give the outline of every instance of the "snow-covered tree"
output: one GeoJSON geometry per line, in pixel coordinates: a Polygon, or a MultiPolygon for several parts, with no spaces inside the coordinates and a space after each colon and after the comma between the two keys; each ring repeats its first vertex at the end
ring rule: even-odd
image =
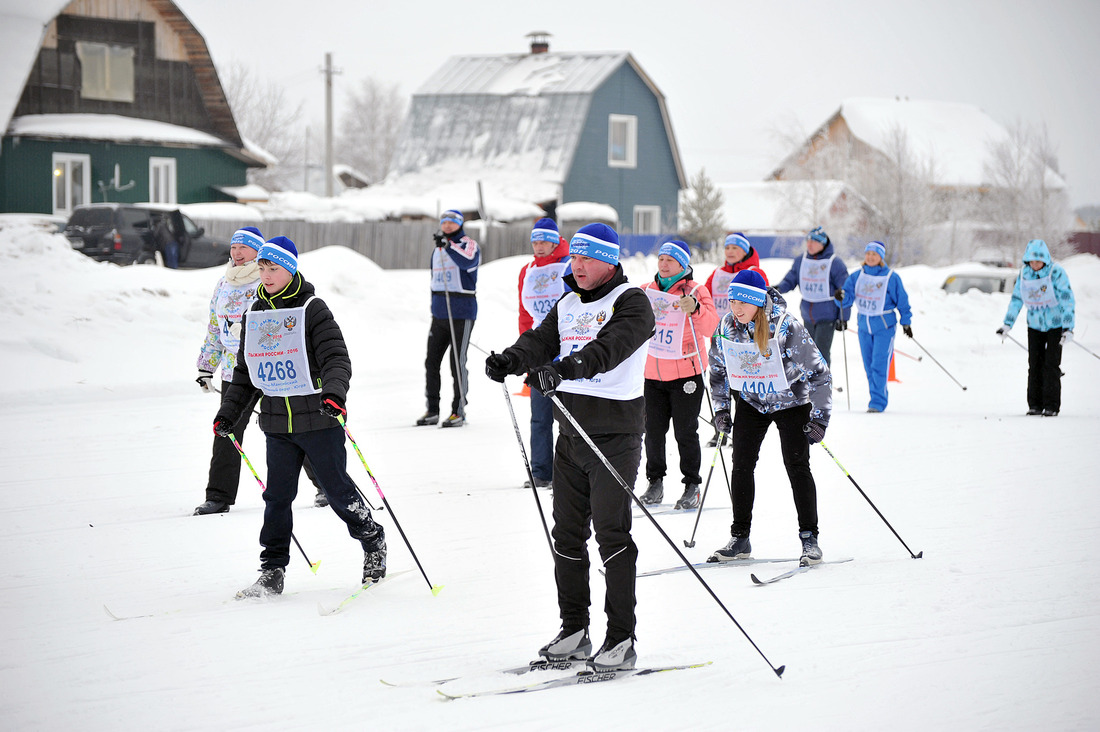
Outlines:
{"type": "Polygon", "coordinates": [[[726,230],[722,210],[724,202],[722,193],[706,174],[704,167],[690,180],[690,187],[683,197],[680,214],[681,234],[688,243],[703,245],[705,249],[711,250],[722,239],[726,230]]]}
{"type": "Polygon", "coordinates": [[[375,182],[381,181],[388,174],[407,107],[407,99],[401,94],[397,85],[388,86],[372,78],[365,78],[354,88],[348,92],[346,107],[342,117],[336,144],[336,159],[366,174],[375,182]]]}
{"type": "Polygon", "coordinates": [[[294,102],[288,98],[284,87],[276,83],[262,80],[248,68],[238,62],[229,67],[221,76],[223,87],[241,135],[278,159],[278,163],[265,169],[248,171],[249,180],[271,190],[293,189],[296,183],[300,183],[304,152],[304,129],[300,126],[305,102],[294,102]]]}

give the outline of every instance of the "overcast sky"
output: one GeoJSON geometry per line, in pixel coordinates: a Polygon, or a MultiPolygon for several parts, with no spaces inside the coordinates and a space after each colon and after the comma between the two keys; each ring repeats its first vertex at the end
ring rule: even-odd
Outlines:
{"type": "Polygon", "coordinates": [[[343,74],[335,78],[336,115],[339,120],[342,90],[370,76],[410,95],[452,55],[525,52],[528,31],[550,31],[551,51],[629,50],[666,97],[685,167],[692,176],[702,167],[718,183],[763,179],[788,151],[777,141],[776,131],[800,127],[810,132],[834,113],[843,99],[858,96],[895,96],[976,104],[1006,127],[1019,123],[1046,127],[1069,185],[1072,205],[1100,204],[1100,84],[1100,0],[811,0],[748,2],[742,0],[601,2],[594,0],[441,2],[437,0],[175,0],[204,36],[219,68],[239,60],[262,76],[283,81],[290,96],[307,101],[316,136],[322,132],[324,82],[320,70],[327,51],[343,74]]]}

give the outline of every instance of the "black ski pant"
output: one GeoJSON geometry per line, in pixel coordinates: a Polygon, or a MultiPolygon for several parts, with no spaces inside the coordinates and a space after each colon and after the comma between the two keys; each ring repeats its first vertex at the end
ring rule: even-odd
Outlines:
{"type": "Polygon", "coordinates": [[[823,320],[813,321],[807,320],[804,324],[822,355],[827,365],[831,365],[831,348],[835,332],[835,320],[823,320]]]}
{"type": "Polygon", "coordinates": [[[1063,332],[1063,328],[1053,328],[1047,332],[1028,328],[1028,359],[1029,363],[1027,395],[1028,407],[1032,409],[1060,411],[1061,389],[1061,372],[1060,365],[1062,354],[1062,347],[1059,342],[1063,332]]]}
{"type": "Polygon", "coordinates": [[[775,424],[779,434],[783,461],[791,484],[800,532],[807,531],[818,534],[816,487],[809,465],[809,443],[803,428],[808,423],[811,405],[807,404],[764,414],[734,394],[735,408],[732,431],[732,466],[731,483],[733,515],[731,536],[748,537],[750,532],[755,492],[754,472],[758,460],[760,446],[770,424],[775,424]]]}
{"type": "Polygon", "coordinates": [[[299,474],[305,459],[309,459],[333,510],[347,526],[350,535],[362,544],[364,551],[376,551],[384,540],[384,529],[373,520],[369,507],[364,503],[346,469],[345,433],[339,426],[300,433],[267,433],[267,453],[268,479],[264,499],[265,503],[264,522],[260,534],[260,543],[264,548],[260,556],[262,569],[281,567],[285,569],[289,563],[293,524],[292,503],[297,494],[299,474]]]}
{"type": "MultiPolygon", "coordinates": [[[[631,498],[582,438],[559,433],[554,463],[553,520],[554,559],[559,608],[563,626],[589,626],[590,590],[590,562],[586,544],[594,529],[601,559],[604,566],[606,587],[604,608],[607,618],[606,637],[618,642],[635,634],[635,581],[638,550],[631,536],[631,498]]],[[[635,483],[641,459],[642,439],[641,434],[610,434],[589,436],[629,487],[635,483]]]]}
{"type": "Polygon", "coordinates": [[[447,319],[433,318],[429,330],[425,363],[426,379],[426,405],[429,413],[439,414],[441,385],[441,377],[440,373],[442,360],[452,346],[451,322],[453,323],[458,365],[457,371],[454,354],[448,357],[452,376],[453,390],[451,413],[465,416],[466,394],[469,382],[466,364],[468,347],[475,320],[457,319],[451,321],[447,319]]]}
{"type": "MultiPolygon", "coordinates": [[[[205,500],[234,505],[239,486],[242,458],[229,438],[214,435],[212,454],[208,475],[208,481],[205,493],[205,500]]],[[[244,433],[252,416],[254,407],[261,397],[261,393],[257,392],[255,396],[247,405],[240,418],[233,426],[233,433],[239,444],[244,445],[244,433]]],[[[306,475],[316,488],[317,492],[321,494],[321,487],[313,473],[308,460],[303,465],[306,475]]],[[[224,405],[228,383],[221,381],[221,398],[224,405]]]]}
{"type": "Polygon", "coordinates": [[[648,481],[664,477],[667,471],[666,448],[666,434],[671,419],[679,454],[679,467],[684,485],[701,483],[700,467],[701,463],[701,450],[698,433],[698,421],[704,392],[702,376],[694,376],[668,381],[646,379],[644,388],[646,424],[645,442],[646,460],[645,474],[648,481]]]}

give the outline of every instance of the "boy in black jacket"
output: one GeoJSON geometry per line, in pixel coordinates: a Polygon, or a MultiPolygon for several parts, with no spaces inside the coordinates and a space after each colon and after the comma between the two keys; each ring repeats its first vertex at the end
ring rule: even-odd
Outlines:
{"type": "Polygon", "coordinates": [[[257,255],[262,286],[257,300],[243,318],[240,350],[229,389],[214,422],[215,434],[228,435],[257,390],[263,391],[259,425],[267,437],[268,481],[264,495],[265,505],[264,522],[260,533],[261,553],[260,579],[238,593],[238,597],[258,597],[282,593],[285,570],[289,562],[293,518],[292,509],[303,461],[307,456],[333,510],[347,525],[351,536],[361,542],[364,552],[362,583],[376,582],[385,576],[386,546],[383,527],[375,523],[346,470],[345,434],[336,417],[346,417],[346,395],[350,386],[351,364],[343,336],[327,305],[314,295],[314,287],[297,272],[297,251],[292,241],[279,235],[264,244],[257,255]]]}

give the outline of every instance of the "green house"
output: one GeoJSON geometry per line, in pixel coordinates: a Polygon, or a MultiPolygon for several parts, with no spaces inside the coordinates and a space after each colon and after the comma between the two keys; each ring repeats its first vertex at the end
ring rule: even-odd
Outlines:
{"type": "Polygon", "coordinates": [[[39,1],[0,9],[0,22],[7,44],[0,52],[5,71],[0,81],[0,212],[31,212],[67,216],[76,205],[101,202],[149,202],[175,204],[230,200],[219,188],[245,185],[247,169],[272,163],[266,152],[247,145],[237,128],[203,37],[170,0],[128,0],[113,3],[39,1]]]}

